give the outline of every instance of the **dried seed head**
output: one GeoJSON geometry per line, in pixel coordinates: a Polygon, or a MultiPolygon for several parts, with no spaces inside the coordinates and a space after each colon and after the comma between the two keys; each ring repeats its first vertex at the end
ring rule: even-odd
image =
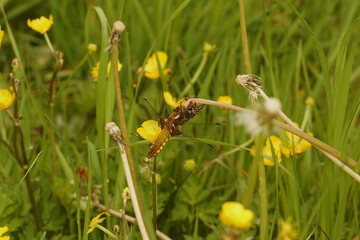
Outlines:
{"type": "Polygon", "coordinates": [[[264,104],[264,111],[266,111],[265,115],[267,113],[271,115],[276,115],[281,109],[281,104],[279,100],[275,98],[270,98],[266,100],[264,104]]]}
{"type": "Polygon", "coordinates": [[[113,27],[114,30],[120,32],[120,33],[124,31],[125,30],[125,26],[123,22],[119,21],[115,21],[117,22],[114,22],[113,27]]]}
{"type": "Polygon", "coordinates": [[[259,89],[261,89],[263,85],[262,84],[262,79],[256,75],[251,74],[247,74],[243,75],[238,75],[236,78],[236,83],[244,87],[247,92],[249,92],[249,99],[251,103],[254,103],[257,99],[258,95],[260,94],[259,89]]]}

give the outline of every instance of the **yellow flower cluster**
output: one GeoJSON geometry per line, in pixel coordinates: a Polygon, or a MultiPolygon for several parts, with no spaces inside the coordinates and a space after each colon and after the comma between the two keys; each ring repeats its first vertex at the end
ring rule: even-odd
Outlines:
{"type": "Polygon", "coordinates": [[[8,108],[13,102],[15,98],[15,94],[12,87],[9,88],[11,89],[0,89],[0,110],[4,110],[8,108]]]}
{"type": "MultiPolygon", "coordinates": [[[[281,155],[283,154],[286,158],[295,155],[295,156],[305,151],[312,145],[307,141],[289,132],[286,132],[287,139],[285,143],[282,142],[280,138],[275,136],[271,136],[267,139],[262,151],[263,155],[265,155],[264,160],[264,164],[267,166],[274,166],[274,162],[269,159],[272,159],[272,153],[271,144],[272,146],[278,162],[282,161],[281,155]]],[[[251,152],[251,155],[256,156],[255,152],[251,152]]],[[[310,136],[313,136],[313,133],[309,133],[310,136]]],[[[255,148],[253,145],[252,149],[255,150],[255,148]]],[[[294,124],[298,125],[297,123],[294,124]]]]}
{"type": "Polygon", "coordinates": [[[247,228],[251,227],[254,214],[252,211],[244,208],[243,205],[237,202],[230,201],[222,204],[222,206],[221,210],[219,214],[219,220],[220,220],[222,224],[233,227],[238,228],[247,228]]]}

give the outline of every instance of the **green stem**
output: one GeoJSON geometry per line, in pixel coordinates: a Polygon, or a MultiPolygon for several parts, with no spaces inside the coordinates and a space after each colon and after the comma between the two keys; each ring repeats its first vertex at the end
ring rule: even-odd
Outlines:
{"type": "Polygon", "coordinates": [[[123,200],[123,205],[122,216],[123,230],[124,240],[127,240],[128,239],[126,225],[126,219],[125,215],[126,216],[125,212],[126,204],[126,199],[123,200]]]}
{"type": "Polygon", "coordinates": [[[87,60],[89,56],[89,52],[88,54],[86,54],[80,62],[67,79],[66,79],[57,92],[54,98],[54,102],[56,101],[62,92],[66,87],[70,81],[74,76],[81,68],[87,60]]]}
{"type": "Polygon", "coordinates": [[[249,54],[246,26],[245,17],[244,4],[243,0],[238,0],[239,8],[240,22],[241,38],[242,42],[243,54],[244,60],[245,70],[247,74],[252,74],[251,65],[249,54]]]}
{"type": "Polygon", "coordinates": [[[200,75],[205,65],[208,58],[208,54],[206,53],[204,53],[200,64],[194,75],[190,81],[180,94],[178,98],[180,99],[183,98],[188,91],[199,78],[200,75]]]}
{"type": "Polygon", "coordinates": [[[43,35],[48,46],[53,54],[55,54],[55,51],[49,38],[46,32],[43,34],[43,35]]]}
{"type": "Polygon", "coordinates": [[[254,193],[254,192],[256,185],[257,180],[257,176],[258,170],[257,172],[258,166],[258,162],[256,159],[252,161],[252,163],[249,175],[248,180],[246,191],[242,202],[245,208],[248,208],[252,200],[254,193]]]}
{"type": "MultiPolygon", "coordinates": [[[[8,109],[7,111],[14,123],[15,128],[19,134],[20,136],[21,156],[17,149],[17,142],[14,142],[14,146],[16,155],[21,166],[24,172],[24,174],[26,174],[28,167],[28,160],[26,155],[24,138],[23,133],[21,127],[19,123],[14,117],[8,109]]],[[[42,228],[42,220],[37,207],[30,175],[29,172],[25,177],[26,186],[31,205],[32,206],[31,211],[34,217],[37,230],[40,231],[42,228]]]]}
{"type": "MultiPolygon", "coordinates": [[[[54,98],[56,94],[57,82],[57,74],[60,69],[61,69],[62,65],[62,59],[59,59],[56,55],[56,66],[53,72],[53,73],[50,85],[49,98],[50,114],[50,118],[54,123],[55,115],[55,109],[54,111],[55,105],[54,98]]],[[[53,177],[57,175],[56,166],[56,161],[55,140],[55,135],[54,130],[50,125],[50,131],[49,133],[50,137],[51,153],[52,165],[53,173],[53,177]]],[[[46,32],[43,36],[47,36],[46,32]]],[[[59,56],[60,58],[60,53],[59,56]]]]}
{"type": "Polygon", "coordinates": [[[156,176],[157,158],[155,155],[153,163],[152,176],[152,191],[153,209],[153,228],[156,229],[157,227],[157,189],[156,176]]]}
{"type": "Polygon", "coordinates": [[[258,137],[256,139],[256,154],[255,161],[258,162],[259,188],[260,186],[260,238],[261,240],[265,239],[267,231],[268,221],[268,217],[267,196],[267,192],[266,179],[265,168],[261,154],[263,147],[263,141],[264,143],[263,135],[261,132],[258,137]]]}
{"type": "Polygon", "coordinates": [[[102,225],[98,224],[97,223],[96,227],[103,231],[105,233],[111,238],[117,240],[119,239],[114,235],[114,234],[104,227],[102,225]]]}

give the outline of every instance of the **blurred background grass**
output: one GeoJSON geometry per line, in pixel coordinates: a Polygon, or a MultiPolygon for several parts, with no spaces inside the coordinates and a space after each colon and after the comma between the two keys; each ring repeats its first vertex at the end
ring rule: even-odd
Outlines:
{"type": "MultiPolygon", "coordinates": [[[[159,81],[143,78],[139,87],[138,98],[134,99],[134,91],[139,79],[137,69],[142,66],[147,54],[161,49],[169,55],[168,66],[173,72],[166,80],[173,96],[177,96],[191,79],[201,62],[204,40],[216,45],[197,82],[187,95],[216,100],[219,96],[230,95],[237,106],[249,106],[247,93],[235,83],[235,75],[244,73],[237,1],[164,1],[81,1],[31,0],[27,1],[2,1],[19,50],[27,79],[37,104],[31,101],[22,77],[20,87],[20,112],[23,116],[21,123],[24,132],[27,154],[32,161],[39,151],[43,151],[31,173],[34,191],[47,234],[46,239],[74,239],[76,235],[76,206],[69,196],[74,193],[74,187],[64,173],[72,161],[75,171],[79,166],[88,165],[88,146],[92,146],[92,162],[95,184],[103,184],[99,159],[95,150],[99,143],[96,126],[96,84],[88,72],[99,59],[100,52],[93,54],[71,81],[56,103],[54,123],[70,147],[70,155],[63,158],[64,146],[58,141],[58,176],[53,180],[50,157],[49,126],[44,113],[48,113],[48,87],[55,64],[42,36],[31,30],[26,24],[26,20],[53,14],[54,24],[48,33],[55,48],[64,53],[64,65],[59,74],[59,86],[69,76],[86,53],[88,43],[96,43],[100,49],[102,34],[98,16],[93,12],[86,19],[89,9],[100,5],[110,25],[119,18],[127,26],[121,41],[119,58],[123,65],[120,76],[126,111],[134,110],[134,117],[127,120],[133,144],[133,153],[140,172],[149,146],[136,135],[136,128],[151,117],[140,99],[145,98],[158,109],[162,104],[159,81]],[[165,29],[165,24],[181,4],[185,6],[165,29]],[[88,39],[86,35],[86,24],[90,25],[88,39]]],[[[357,160],[360,154],[360,131],[358,127],[359,73],[358,23],[350,34],[347,49],[341,48],[341,41],[355,19],[359,17],[360,1],[299,1],[291,2],[308,23],[318,40],[325,54],[329,78],[324,77],[314,39],[303,23],[286,1],[245,1],[246,18],[252,70],[263,79],[265,92],[281,101],[285,113],[294,121],[301,123],[305,110],[305,98],[312,97],[315,101],[312,121],[307,126],[307,131],[357,160]],[[349,84],[345,94],[326,94],[324,83],[339,87],[349,84]],[[340,60],[349,61],[350,57],[354,53],[353,69],[343,69],[340,60]],[[336,120],[336,115],[346,119],[336,120]]],[[[211,149],[205,144],[182,138],[172,138],[160,155],[158,171],[163,180],[158,190],[159,229],[175,239],[199,238],[218,239],[220,230],[217,217],[222,201],[242,201],[247,184],[247,175],[252,159],[248,151],[240,150],[222,159],[225,166],[215,164],[200,176],[196,175],[206,164],[220,154],[233,148],[216,145],[211,149]],[[183,171],[183,161],[192,158],[198,163],[195,175],[183,171]]],[[[319,226],[333,239],[352,239],[360,232],[359,213],[359,185],[316,150],[310,150],[297,158],[285,160],[283,164],[287,171],[276,168],[266,168],[268,183],[269,219],[270,239],[276,236],[276,222],[281,218],[293,217],[298,224],[301,239],[306,238],[315,227],[319,226]]],[[[233,112],[221,110],[213,107],[205,107],[193,121],[201,123],[223,122],[223,127],[190,125],[184,127],[184,132],[199,138],[216,140],[238,145],[247,141],[250,137],[243,128],[237,124],[237,115],[233,112]]],[[[38,239],[42,233],[36,230],[24,184],[14,195],[0,220],[0,226],[8,225],[14,239],[38,239]]],[[[0,202],[4,204],[24,174],[4,142],[12,145],[11,138],[14,130],[7,115],[3,110],[0,114],[0,135],[3,140],[0,144],[0,202]]],[[[116,149],[108,151],[109,202],[112,208],[119,209],[121,205],[120,192],[126,185],[118,153],[116,149]]],[[[1,48],[0,62],[1,68],[0,87],[7,87],[12,60],[15,56],[3,18],[0,23],[5,34],[1,48]]],[[[151,209],[151,184],[141,173],[139,177],[144,193],[144,200],[151,209]]],[[[259,204],[257,193],[249,208],[259,217],[259,204]]],[[[256,225],[241,236],[258,236],[258,229],[256,225]]],[[[318,229],[313,239],[327,239],[318,229]]],[[[111,217],[109,225],[120,224],[120,220],[111,217]]],[[[134,239],[140,238],[135,226],[133,234],[134,239]]],[[[98,231],[89,237],[102,238],[98,231]]]]}

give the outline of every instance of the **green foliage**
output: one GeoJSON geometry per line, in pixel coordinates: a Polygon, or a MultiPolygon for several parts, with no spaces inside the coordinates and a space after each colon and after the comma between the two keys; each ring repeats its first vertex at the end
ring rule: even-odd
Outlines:
{"type": "MultiPolygon", "coordinates": [[[[20,136],[6,111],[0,111],[0,227],[8,225],[10,239],[101,239],[105,236],[97,229],[86,235],[90,220],[99,213],[90,200],[96,196],[100,203],[116,210],[122,209],[121,191],[127,184],[117,146],[105,130],[105,124],[110,121],[118,122],[113,75],[107,76],[107,67],[111,54],[107,50],[113,21],[120,20],[127,26],[120,43],[119,60],[124,66],[119,74],[129,136],[147,222],[151,222],[152,206],[150,171],[143,162],[150,145],[136,134],[136,129],[152,116],[142,101],[144,97],[157,109],[163,109],[162,89],[168,89],[176,98],[189,83],[202,61],[204,41],[217,45],[210,54],[198,79],[186,95],[215,100],[220,96],[231,95],[236,106],[249,107],[247,92],[235,83],[236,74],[245,74],[237,2],[224,0],[214,1],[197,0],[117,1],[49,1],[31,0],[26,1],[2,1],[3,12],[0,24],[5,33],[1,46],[0,89],[10,86],[11,60],[16,57],[22,62],[14,77],[19,80],[17,105],[24,142],[24,149],[28,164],[22,163],[20,136]],[[49,87],[56,62],[41,35],[31,30],[26,24],[27,18],[54,15],[54,24],[48,34],[55,49],[64,53],[64,65],[57,74],[57,89],[64,87],[54,104],[54,118],[50,118],[49,87]],[[152,80],[138,74],[138,69],[145,66],[147,60],[154,51],[165,51],[169,58],[166,66],[172,73],[157,80],[152,80]],[[34,164],[28,174],[42,221],[42,230],[37,229],[23,169],[34,164]],[[83,184],[76,172],[82,166],[89,166],[89,185],[83,184]],[[55,133],[56,169],[52,169],[50,131],[55,133]],[[89,71],[100,60],[99,80],[94,82],[89,71]],[[97,43],[98,51],[91,55],[87,55],[87,43],[97,43]],[[79,63],[86,58],[84,66],[79,63]]],[[[359,126],[360,98],[359,23],[360,1],[245,1],[246,20],[252,71],[263,79],[264,92],[281,100],[283,112],[300,125],[307,110],[305,99],[312,96],[314,103],[304,129],[343,153],[341,160],[346,162],[346,157],[360,158],[360,130],[359,126]]],[[[225,111],[215,107],[206,106],[192,122],[180,128],[185,136],[171,138],[158,157],[157,171],[163,182],[158,186],[157,201],[158,229],[174,239],[219,239],[228,229],[217,220],[221,205],[225,201],[243,201],[249,182],[253,158],[250,154],[251,145],[245,144],[251,137],[239,123],[239,115],[229,110],[225,111]],[[197,166],[194,173],[185,172],[183,165],[187,159],[194,159],[197,166]]],[[[267,189],[267,210],[268,214],[267,239],[275,239],[280,228],[277,220],[292,217],[297,224],[300,239],[306,239],[315,228],[312,239],[327,239],[321,229],[332,239],[356,239],[360,231],[359,184],[313,147],[302,154],[292,157],[265,169],[267,189]]],[[[255,213],[254,227],[241,231],[240,239],[259,238],[260,194],[256,183],[254,194],[248,207],[255,213]]],[[[111,215],[101,224],[110,230],[116,224],[122,227],[122,220],[111,215]]],[[[128,222],[127,234],[132,239],[141,239],[138,227],[128,222]]],[[[132,204],[128,200],[126,210],[127,215],[135,216],[132,204]]]]}

